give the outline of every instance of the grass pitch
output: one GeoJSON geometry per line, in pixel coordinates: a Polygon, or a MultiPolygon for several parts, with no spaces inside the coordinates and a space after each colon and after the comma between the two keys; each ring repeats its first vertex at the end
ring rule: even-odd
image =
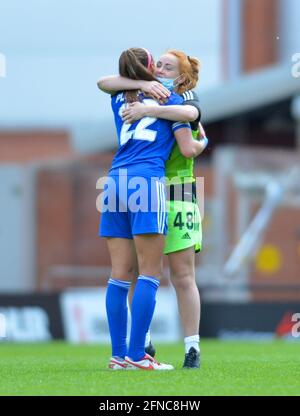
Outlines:
{"type": "Polygon", "coordinates": [[[173,364],[177,370],[166,372],[127,371],[111,371],[106,369],[111,349],[107,346],[89,345],[75,346],[60,342],[45,344],[0,344],[0,395],[52,395],[59,396],[63,395],[128,396],[166,395],[175,396],[244,395],[300,395],[300,344],[277,341],[264,343],[244,342],[224,342],[213,340],[201,340],[202,365],[200,370],[185,370],[181,369],[183,358],[183,344],[156,345],[158,360],[173,364]]]}

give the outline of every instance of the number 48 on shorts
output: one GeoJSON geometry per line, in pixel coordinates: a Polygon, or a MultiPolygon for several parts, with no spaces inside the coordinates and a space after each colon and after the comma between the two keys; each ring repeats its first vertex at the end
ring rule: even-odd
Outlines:
{"type": "Polygon", "coordinates": [[[190,212],[181,213],[183,212],[177,212],[173,225],[175,227],[179,227],[179,230],[182,230],[185,226],[188,230],[192,230],[194,229],[199,231],[199,221],[195,222],[195,217],[194,212],[188,211],[190,212]],[[184,214],[186,218],[183,219],[184,214]]]}
{"type": "Polygon", "coordinates": [[[198,206],[195,202],[168,201],[168,232],[166,239],[164,253],[167,254],[195,246],[195,252],[201,251],[202,235],[201,219],[198,206]]]}

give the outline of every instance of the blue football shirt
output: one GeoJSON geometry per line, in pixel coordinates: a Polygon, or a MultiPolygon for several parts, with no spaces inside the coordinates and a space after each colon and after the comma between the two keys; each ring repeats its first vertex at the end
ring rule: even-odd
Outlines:
{"type": "MultiPolygon", "coordinates": [[[[119,169],[126,169],[127,176],[142,176],[147,177],[156,176],[163,177],[165,174],[165,165],[174,144],[174,132],[178,129],[183,128],[190,128],[189,123],[177,122],[151,117],[145,117],[131,124],[126,124],[122,121],[121,114],[126,105],[125,96],[123,92],[114,95],[111,99],[111,103],[117,131],[119,148],[113,160],[109,175],[119,175],[119,169]]],[[[178,105],[182,104],[183,98],[173,92],[165,105],[178,105]]],[[[159,105],[154,99],[141,95],[142,102],[146,105],[159,105]]]]}

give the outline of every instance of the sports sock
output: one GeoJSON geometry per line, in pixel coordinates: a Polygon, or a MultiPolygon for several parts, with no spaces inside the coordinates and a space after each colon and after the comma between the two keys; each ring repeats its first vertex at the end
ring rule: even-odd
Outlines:
{"type": "Polygon", "coordinates": [[[145,343],[145,347],[147,347],[150,343],[151,341],[150,330],[148,330],[146,334],[145,343]]]}
{"type": "Polygon", "coordinates": [[[112,347],[112,356],[117,357],[124,358],[126,354],[127,346],[126,347],[127,325],[128,314],[127,299],[128,291],[130,286],[130,282],[109,278],[106,294],[106,311],[107,315],[112,347]]]}
{"type": "Polygon", "coordinates": [[[194,336],[185,337],[184,339],[185,349],[185,353],[188,353],[191,347],[193,347],[199,352],[200,352],[200,348],[199,345],[200,339],[199,335],[192,335],[194,336]]]}
{"type": "Polygon", "coordinates": [[[131,324],[131,330],[129,346],[128,355],[132,360],[137,361],[141,360],[145,354],[145,342],[146,334],[150,326],[154,311],[156,302],[156,293],[160,283],[159,280],[153,277],[139,275],[136,286],[134,291],[131,310],[131,315],[132,319],[131,324]]]}

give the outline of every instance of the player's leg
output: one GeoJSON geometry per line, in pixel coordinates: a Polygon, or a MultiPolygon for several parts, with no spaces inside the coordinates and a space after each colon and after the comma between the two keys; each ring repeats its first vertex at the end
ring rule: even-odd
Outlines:
{"type": "Polygon", "coordinates": [[[112,345],[112,357],[109,366],[112,369],[121,369],[126,367],[124,360],[127,350],[126,338],[127,334],[127,322],[128,318],[127,301],[128,292],[134,272],[136,266],[135,261],[136,261],[135,250],[133,240],[122,238],[106,238],[111,259],[112,269],[111,276],[108,282],[106,294],[106,309],[112,345]]]}
{"type": "Polygon", "coordinates": [[[125,367],[124,359],[127,351],[126,339],[128,314],[127,305],[127,297],[133,272],[135,265],[135,253],[128,212],[119,208],[122,203],[119,199],[118,188],[119,177],[110,177],[107,183],[106,196],[107,206],[103,203],[100,227],[100,236],[106,238],[110,255],[112,267],[111,275],[108,281],[106,296],[106,309],[112,345],[112,358],[109,367],[113,369],[121,369],[125,367]]]}
{"type": "Polygon", "coordinates": [[[195,269],[194,265],[195,259],[195,254],[194,247],[191,247],[184,250],[168,254],[171,278],[172,283],[176,291],[180,316],[181,318],[184,336],[189,337],[198,334],[200,318],[200,301],[199,292],[195,280],[195,269]]]}
{"type": "MultiPolygon", "coordinates": [[[[138,284],[141,285],[142,276],[146,276],[158,280],[162,273],[162,264],[164,241],[164,236],[167,226],[167,216],[165,202],[165,188],[162,182],[153,178],[147,181],[147,188],[143,195],[144,201],[148,201],[148,206],[146,210],[131,215],[132,228],[135,240],[138,263],[139,275],[140,279],[136,280],[138,284]]],[[[134,292],[138,296],[139,290],[132,290],[132,301],[134,292]]],[[[149,327],[146,332],[148,333],[149,327]]]]}
{"type": "MultiPolygon", "coordinates": [[[[150,329],[149,329],[146,334],[145,343],[145,352],[151,356],[151,357],[155,357],[156,350],[151,341],[150,329]]],[[[138,267],[137,267],[132,280],[129,291],[128,296],[129,307],[131,311],[131,307],[135,285],[136,285],[139,273],[138,272],[138,267]]]]}
{"type": "Polygon", "coordinates": [[[156,299],[156,292],[159,286],[162,273],[162,262],[164,242],[164,236],[159,234],[135,235],[134,240],[137,254],[139,274],[135,288],[132,301],[132,327],[128,354],[133,360],[138,361],[145,355],[145,338],[151,322],[155,307],[156,299]]]}
{"type": "Polygon", "coordinates": [[[153,184],[151,182],[152,189],[148,188],[148,194],[152,208],[144,212],[132,213],[131,222],[138,263],[139,274],[133,295],[131,311],[132,320],[131,325],[131,330],[127,362],[132,369],[142,368],[145,369],[163,370],[174,369],[169,365],[158,364],[153,358],[145,354],[145,338],[153,316],[156,302],[156,293],[159,286],[163,268],[163,257],[164,239],[167,229],[167,219],[165,201],[164,184],[158,181],[153,184]]]}
{"type": "MultiPolygon", "coordinates": [[[[199,334],[200,312],[200,298],[195,279],[195,250],[200,251],[202,237],[200,216],[197,204],[189,201],[170,201],[169,206],[168,233],[166,240],[165,252],[168,256],[170,268],[171,281],[176,291],[178,306],[184,335],[185,351],[187,355],[191,349],[192,362],[184,366],[191,367],[199,367],[199,334]]],[[[189,360],[190,357],[186,355],[185,358],[189,360]]]]}
{"type": "Polygon", "coordinates": [[[164,236],[159,234],[150,234],[148,235],[138,235],[134,237],[138,262],[139,274],[133,296],[132,303],[132,323],[127,361],[129,369],[164,370],[170,370],[174,368],[171,365],[163,364],[157,362],[151,357],[145,353],[145,338],[153,316],[156,302],[156,294],[162,274],[162,256],[164,244],[164,236]]]}
{"type": "Polygon", "coordinates": [[[112,265],[111,270],[111,276],[116,279],[121,280],[128,281],[132,282],[135,277],[137,270],[137,261],[134,243],[133,239],[125,238],[107,238],[107,243],[112,265]]]}
{"type": "Polygon", "coordinates": [[[185,349],[185,354],[188,354],[192,348],[191,354],[194,358],[193,367],[198,367],[198,354],[192,353],[195,351],[200,353],[199,342],[200,307],[200,298],[198,289],[195,280],[195,268],[194,270],[195,254],[194,247],[190,247],[190,248],[180,251],[168,254],[169,261],[171,280],[176,292],[179,311],[184,335],[185,349]]]}

